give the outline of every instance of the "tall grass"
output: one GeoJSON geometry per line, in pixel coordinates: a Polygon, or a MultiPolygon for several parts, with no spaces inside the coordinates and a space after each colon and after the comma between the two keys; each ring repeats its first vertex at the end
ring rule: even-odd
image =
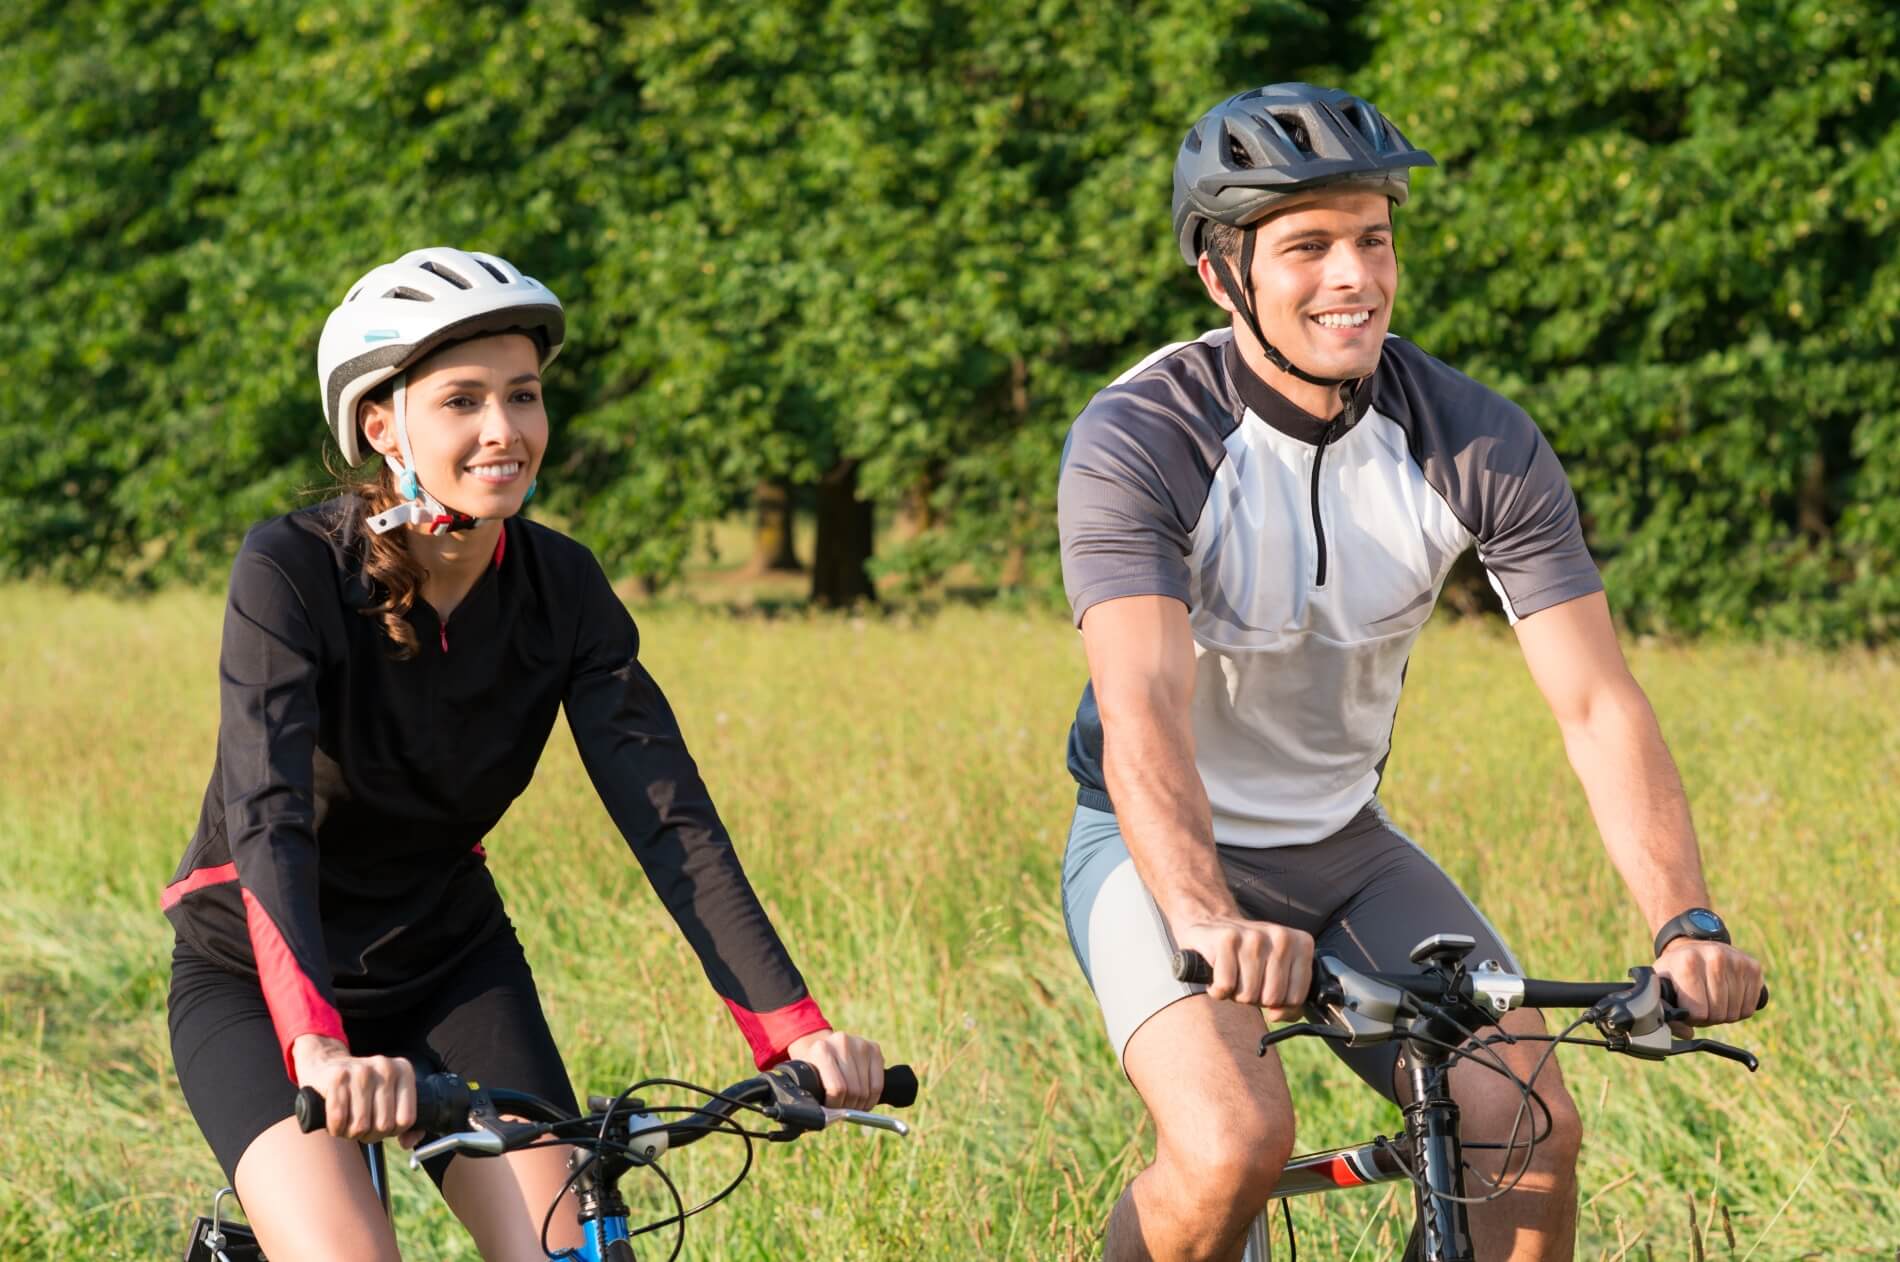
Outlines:
{"type": "MultiPolygon", "coordinates": [[[[1062,738],[1084,672],[1074,634],[1057,618],[963,609],[867,618],[729,618],[679,606],[640,611],[647,660],[668,690],[756,883],[828,1013],[923,1069],[914,1138],[830,1133],[762,1152],[752,1180],[690,1229],[687,1256],[726,1259],[1063,1258],[1091,1256],[1106,1209],[1148,1151],[1139,1105],[1117,1071],[1062,931],[1055,887],[1072,792],[1063,769],[1062,738]]],[[[1900,1241],[1900,992],[1894,909],[1900,905],[1900,672],[1892,655],[1641,645],[1631,652],[1689,782],[1719,906],[1770,967],[1774,1008],[1732,1036],[1761,1053],[1761,1073],[1701,1059],[1654,1065],[1573,1052],[1564,1064],[1587,1123],[1581,1258],[1889,1258],[1900,1241]]],[[[170,932],[155,903],[193,824],[213,748],[218,600],[181,592],[133,604],[16,585],[0,592],[0,1257],[160,1258],[179,1249],[184,1224],[221,1181],[172,1080],[163,1018],[170,932]]],[[[1479,899],[1528,965],[1543,975],[1613,977],[1645,955],[1646,934],[1601,851],[1549,720],[1503,631],[1465,623],[1433,628],[1415,656],[1384,797],[1392,811],[1479,899]]],[[[599,1092],[651,1072],[722,1084],[748,1072],[744,1047],[590,791],[565,733],[558,728],[535,783],[487,844],[577,1084],[599,1092]]],[[[1394,1130],[1397,1117],[1318,1047],[1285,1051],[1308,1147],[1394,1130]]],[[[1296,1205],[1303,1257],[1391,1257],[1408,1207],[1375,1189],[1296,1205]]],[[[398,1228],[411,1257],[474,1256],[424,1178],[397,1177],[398,1228]]],[[[691,1194],[715,1190],[739,1155],[710,1141],[669,1161],[691,1194]]]]}

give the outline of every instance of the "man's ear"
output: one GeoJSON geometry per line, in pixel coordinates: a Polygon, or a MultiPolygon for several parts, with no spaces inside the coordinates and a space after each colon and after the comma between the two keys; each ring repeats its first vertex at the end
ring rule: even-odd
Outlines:
{"type": "Polygon", "coordinates": [[[359,429],[363,438],[369,447],[385,456],[400,456],[394,425],[394,409],[392,403],[364,400],[359,402],[357,410],[359,429]]]}
{"type": "Polygon", "coordinates": [[[1237,309],[1222,283],[1208,253],[1203,251],[1199,257],[1197,264],[1197,273],[1210,299],[1219,307],[1231,314],[1238,314],[1237,309]]]}

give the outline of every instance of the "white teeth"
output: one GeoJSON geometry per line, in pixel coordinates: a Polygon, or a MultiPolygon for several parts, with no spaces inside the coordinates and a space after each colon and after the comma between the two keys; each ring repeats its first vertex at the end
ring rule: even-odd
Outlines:
{"type": "Polygon", "coordinates": [[[493,480],[505,480],[515,477],[521,470],[522,466],[520,462],[510,462],[501,464],[478,466],[471,469],[475,476],[493,480]]]}
{"type": "Polygon", "coordinates": [[[1313,318],[1327,328],[1349,328],[1363,326],[1370,318],[1370,310],[1353,313],[1326,313],[1313,318]]]}

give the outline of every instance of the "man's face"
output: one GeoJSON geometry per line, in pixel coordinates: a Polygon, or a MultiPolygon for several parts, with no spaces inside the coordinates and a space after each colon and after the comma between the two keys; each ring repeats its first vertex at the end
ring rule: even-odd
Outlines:
{"type": "Polygon", "coordinates": [[[1317,376],[1351,379],[1370,375],[1377,365],[1398,281],[1389,203],[1383,193],[1349,192],[1329,195],[1272,216],[1258,226],[1252,274],[1256,314],[1267,339],[1300,368],[1317,376]]]}

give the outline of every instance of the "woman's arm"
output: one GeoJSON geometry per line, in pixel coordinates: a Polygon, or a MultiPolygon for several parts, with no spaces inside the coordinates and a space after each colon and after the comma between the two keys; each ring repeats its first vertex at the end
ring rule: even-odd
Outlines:
{"type": "Polygon", "coordinates": [[[335,1007],[318,906],[318,867],[312,767],[318,729],[317,682],[321,643],[293,584],[276,562],[248,539],[233,568],[221,649],[219,759],[227,843],[238,880],[247,929],[261,985],[292,1082],[299,1080],[292,1044],[309,1033],[345,1042],[342,1018],[335,1007]]]}
{"type": "Polygon", "coordinates": [[[564,700],[567,718],[584,763],[602,801],[743,1032],[761,1069],[786,1059],[791,1043],[830,1028],[752,889],[660,688],[637,659],[638,637],[632,620],[591,558],[573,668],[564,700]]]}

